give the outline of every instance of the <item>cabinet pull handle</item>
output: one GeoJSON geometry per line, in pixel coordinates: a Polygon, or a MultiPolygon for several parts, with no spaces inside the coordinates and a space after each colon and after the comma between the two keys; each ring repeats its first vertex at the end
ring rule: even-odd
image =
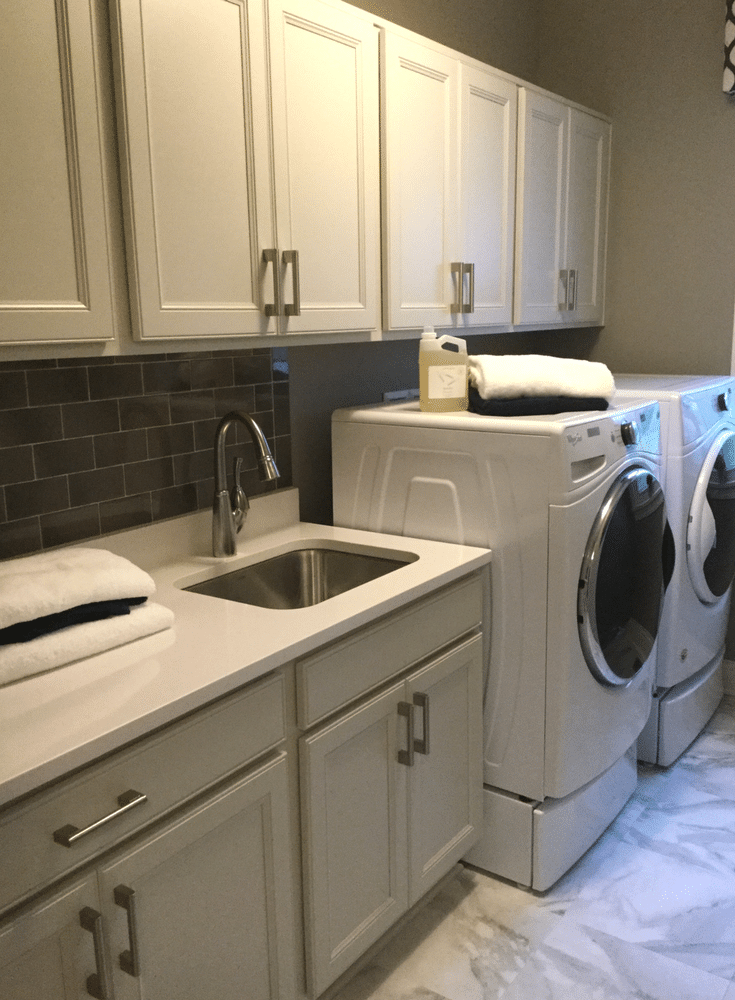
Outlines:
{"type": "Polygon", "coordinates": [[[568,308],[570,312],[576,310],[577,288],[577,270],[572,268],[569,272],[568,287],[568,308]]]}
{"type": "Polygon", "coordinates": [[[469,277],[469,301],[467,304],[463,304],[462,311],[466,313],[474,313],[475,303],[475,268],[474,263],[465,263],[463,266],[463,274],[467,274],[469,277]]]}
{"type": "Polygon", "coordinates": [[[279,261],[277,249],[263,249],[263,259],[266,264],[272,264],[273,268],[273,278],[274,300],[272,304],[268,303],[264,305],[264,312],[267,317],[278,316],[282,314],[281,289],[279,269],[279,261]]]}
{"type": "Polygon", "coordinates": [[[119,958],[120,968],[132,977],[140,977],[140,962],[137,932],[135,893],[133,889],[122,884],[113,889],[114,903],[126,910],[127,917],[129,948],[120,953],[119,958]]]}
{"type": "Polygon", "coordinates": [[[414,739],[414,748],[416,752],[427,756],[430,752],[429,720],[430,704],[429,696],[425,693],[419,692],[414,694],[413,699],[413,704],[422,709],[422,717],[423,739],[414,739]]]}
{"type": "Polygon", "coordinates": [[[410,767],[414,765],[414,752],[415,748],[414,729],[414,706],[410,702],[398,702],[398,714],[407,718],[407,750],[399,750],[397,756],[398,762],[410,767]]]}
{"type": "Polygon", "coordinates": [[[70,848],[82,838],[147,801],[146,795],[131,789],[118,796],[118,808],[112,812],[82,829],[70,824],[56,830],[53,834],[53,840],[60,845],[70,848]]]}
{"type": "Polygon", "coordinates": [[[559,270],[559,277],[560,281],[563,285],[564,291],[564,300],[558,303],[558,310],[563,312],[569,310],[569,278],[570,272],[566,269],[559,270]]]}
{"type": "Polygon", "coordinates": [[[292,268],[292,282],[293,300],[291,304],[285,304],[285,316],[301,316],[300,289],[299,252],[296,250],[283,251],[283,263],[286,265],[291,264],[292,268]]]}
{"type": "Polygon", "coordinates": [[[93,935],[96,971],[88,977],[86,983],[87,993],[98,1000],[111,1000],[112,996],[111,976],[105,948],[102,914],[90,907],[84,907],[79,914],[81,927],[93,935]]]}
{"type": "Polygon", "coordinates": [[[457,275],[456,282],[456,298],[454,302],[450,304],[450,313],[454,314],[463,312],[463,282],[464,264],[461,262],[452,262],[450,266],[451,273],[457,275]]]}

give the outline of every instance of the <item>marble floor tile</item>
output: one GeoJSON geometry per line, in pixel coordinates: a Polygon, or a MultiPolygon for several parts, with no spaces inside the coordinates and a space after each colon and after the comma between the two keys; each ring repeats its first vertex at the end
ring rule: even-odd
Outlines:
{"type": "Polygon", "coordinates": [[[536,894],[468,867],[445,885],[332,1000],[735,1000],[735,699],[727,697],[704,733],[670,769],[642,765],[636,792],[614,823],[578,863],[545,894],[536,894]]]}
{"type": "Polygon", "coordinates": [[[729,984],[720,978],[658,955],[652,955],[641,947],[620,940],[604,932],[585,927],[567,917],[562,923],[529,958],[524,968],[506,993],[504,1000],[624,1000],[723,1000],[729,984]]]}

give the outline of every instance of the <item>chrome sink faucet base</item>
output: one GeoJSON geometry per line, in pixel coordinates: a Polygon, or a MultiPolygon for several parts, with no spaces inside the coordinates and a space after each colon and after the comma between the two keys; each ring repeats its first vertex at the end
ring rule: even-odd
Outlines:
{"type": "Polygon", "coordinates": [[[253,418],[246,411],[230,411],[222,418],[215,432],[214,451],[214,492],[212,538],[214,557],[222,557],[234,555],[236,551],[236,534],[240,531],[249,507],[249,502],[240,482],[242,458],[234,459],[234,482],[231,493],[227,490],[227,480],[225,448],[228,429],[235,423],[240,422],[248,431],[256,449],[261,480],[272,481],[280,476],[264,434],[253,418]]]}

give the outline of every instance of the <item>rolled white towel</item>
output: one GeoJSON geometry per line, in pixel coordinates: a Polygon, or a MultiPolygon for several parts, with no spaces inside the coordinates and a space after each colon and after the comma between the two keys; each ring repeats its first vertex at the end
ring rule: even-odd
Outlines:
{"type": "Polygon", "coordinates": [[[151,576],[128,560],[106,550],[83,547],[72,547],[41,553],[0,563],[0,628],[36,619],[93,602],[151,596],[157,587],[151,576]]]}
{"type": "Polygon", "coordinates": [[[82,659],[159,632],[172,626],[174,621],[174,614],[170,609],[156,603],[146,602],[146,604],[131,608],[130,614],[74,626],[22,643],[16,643],[0,647],[0,686],[5,684],[82,659]]]}
{"type": "Polygon", "coordinates": [[[510,399],[523,396],[554,396],[597,397],[611,400],[615,390],[614,378],[606,365],[598,362],[530,354],[526,355],[483,355],[469,356],[469,380],[483,399],[510,399]]]}

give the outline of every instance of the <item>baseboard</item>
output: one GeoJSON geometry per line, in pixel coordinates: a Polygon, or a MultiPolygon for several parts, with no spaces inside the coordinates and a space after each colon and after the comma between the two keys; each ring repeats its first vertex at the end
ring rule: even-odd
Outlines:
{"type": "Polygon", "coordinates": [[[724,691],[726,695],[735,696],[735,662],[724,658],[723,663],[723,681],[724,691]]]}

